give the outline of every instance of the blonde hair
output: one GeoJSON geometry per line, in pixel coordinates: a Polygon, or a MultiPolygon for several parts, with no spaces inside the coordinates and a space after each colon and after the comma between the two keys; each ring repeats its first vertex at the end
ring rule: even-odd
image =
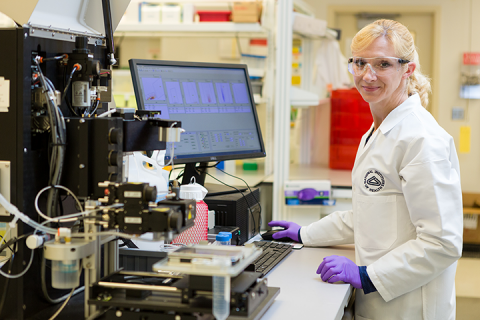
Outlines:
{"type": "Polygon", "coordinates": [[[419,94],[422,106],[426,108],[428,105],[428,96],[431,91],[430,79],[421,72],[418,54],[414,42],[412,35],[406,27],[400,23],[392,20],[380,19],[366,26],[359,31],[352,40],[351,49],[352,52],[358,52],[363,50],[369,46],[373,41],[382,36],[390,42],[393,46],[396,54],[399,58],[415,62],[416,66],[414,73],[407,79],[407,93],[409,96],[415,93],[419,94]]]}

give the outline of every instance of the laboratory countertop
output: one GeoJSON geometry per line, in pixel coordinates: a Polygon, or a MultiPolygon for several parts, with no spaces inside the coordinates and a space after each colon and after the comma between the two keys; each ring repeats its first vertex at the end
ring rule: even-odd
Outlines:
{"type": "Polygon", "coordinates": [[[344,313],[344,309],[350,298],[353,289],[351,285],[343,283],[330,284],[322,281],[319,275],[315,274],[317,269],[324,257],[332,255],[341,255],[355,261],[355,252],[353,246],[334,246],[336,247],[320,248],[303,247],[301,250],[294,250],[270,272],[267,274],[268,284],[269,287],[280,287],[280,292],[273,303],[262,317],[261,320],[299,319],[341,320],[344,313]]]}
{"type": "MultiPolygon", "coordinates": [[[[304,319],[337,320],[341,320],[344,313],[344,309],[350,299],[353,289],[351,285],[343,283],[330,284],[322,281],[316,271],[324,257],[332,255],[344,256],[355,262],[355,255],[354,244],[328,247],[306,247],[296,250],[295,249],[266,275],[268,286],[280,288],[280,292],[273,302],[260,319],[265,320],[304,319]]],[[[158,243],[134,241],[141,249],[157,251],[159,247],[158,243]]],[[[261,240],[260,234],[248,241],[249,242],[261,240]]],[[[148,238],[148,234],[142,237],[148,238]]]]}

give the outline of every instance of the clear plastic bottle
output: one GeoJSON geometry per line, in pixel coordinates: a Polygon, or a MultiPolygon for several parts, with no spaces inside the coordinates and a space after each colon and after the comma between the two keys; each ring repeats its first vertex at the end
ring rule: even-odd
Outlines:
{"type": "MultiPolygon", "coordinates": [[[[213,314],[216,320],[226,320],[230,313],[230,289],[231,285],[229,276],[212,276],[213,286],[213,314]]],[[[231,233],[225,232],[220,232],[216,237],[215,245],[230,245],[232,236],[231,233]]]]}
{"type": "Polygon", "coordinates": [[[232,234],[229,232],[219,232],[216,237],[216,241],[215,244],[218,245],[231,245],[232,234]]]}
{"type": "Polygon", "coordinates": [[[79,260],[68,260],[66,261],[52,261],[52,265],[51,269],[52,275],[52,287],[59,289],[70,289],[79,286],[79,271],[80,269],[79,264],[79,260]]]}

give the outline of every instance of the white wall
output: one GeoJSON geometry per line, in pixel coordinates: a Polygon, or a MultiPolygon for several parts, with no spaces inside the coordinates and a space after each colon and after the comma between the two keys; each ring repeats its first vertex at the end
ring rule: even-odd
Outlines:
{"type": "Polygon", "coordinates": [[[382,0],[365,0],[360,3],[356,0],[304,0],[314,8],[316,17],[327,20],[330,26],[334,25],[332,10],[341,6],[350,7],[356,7],[365,12],[392,8],[400,10],[407,7],[413,12],[417,10],[422,11],[433,9],[436,13],[436,19],[434,23],[434,29],[439,36],[433,40],[434,62],[432,70],[434,86],[432,112],[441,126],[453,136],[458,150],[460,126],[471,126],[471,151],[467,154],[459,154],[461,168],[462,186],[464,192],[480,192],[480,100],[467,100],[459,98],[460,72],[463,52],[480,52],[480,0],[422,0],[420,6],[418,0],[404,0],[401,7],[395,0],[390,2],[396,6],[387,7],[388,1],[382,0]],[[451,120],[451,111],[454,106],[465,108],[466,114],[465,120],[451,120]]]}

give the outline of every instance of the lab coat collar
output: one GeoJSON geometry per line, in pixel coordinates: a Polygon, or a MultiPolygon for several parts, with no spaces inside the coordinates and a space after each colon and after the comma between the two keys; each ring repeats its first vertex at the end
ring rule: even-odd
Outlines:
{"type": "Polygon", "coordinates": [[[353,175],[353,170],[354,172],[357,165],[357,164],[365,153],[369,148],[375,139],[378,134],[379,130],[375,130],[372,134],[367,143],[366,141],[367,137],[368,137],[370,132],[372,131],[374,127],[374,123],[373,122],[370,128],[364,136],[362,137],[359,148],[358,147],[357,155],[355,159],[354,166],[352,173],[353,175]]]}
{"type": "Polygon", "coordinates": [[[418,107],[421,103],[419,95],[415,93],[389,113],[383,121],[378,129],[384,134],[385,134],[389,131],[397,124],[406,116],[411,113],[413,108],[418,107]]]}
{"type": "Polygon", "coordinates": [[[378,129],[374,131],[372,135],[366,144],[365,143],[367,137],[369,132],[373,129],[374,123],[362,138],[357,154],[355,161],[354,169],[361,160],[374,141],[378,135],[378,132],[381,131],[384,135],[403,119],[405,117],[412,112],[413,108],[418,107],[421,103],[420,99],[418,94],[414,94],[401,104],[389,113],[382,123],[378,129]]]}

